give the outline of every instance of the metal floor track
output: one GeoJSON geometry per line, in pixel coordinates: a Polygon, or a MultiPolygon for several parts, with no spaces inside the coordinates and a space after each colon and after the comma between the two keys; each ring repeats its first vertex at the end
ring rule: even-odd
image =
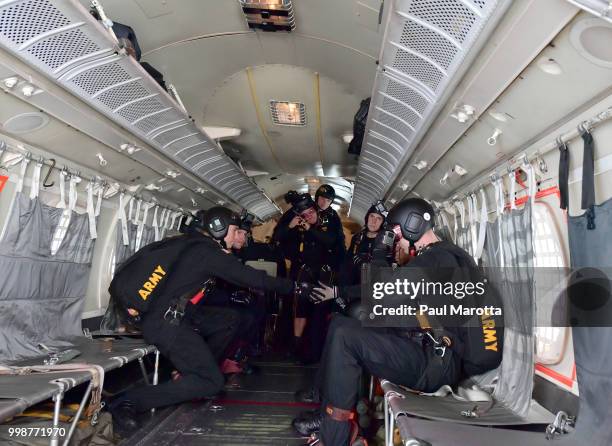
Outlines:
{"type": "Polygon", "coordinates": [[[150,420],[145,427],[130,438],[124,440],[120,445],[157,446],[222,445],[226,446],[243,445],[301,445],[306,442],[291,428],[291,420],[300,412],[311,409],[313,405],[294,402],[294,391],[309,386],[313,381],[316,368],[299,366],[287,361],[268,359],[253,363],[260,369],[257,373],[252,375],[234,375],[228,379],[225,394],[217,400],[185,403],[173,409],[161,411],[150,420]]]}

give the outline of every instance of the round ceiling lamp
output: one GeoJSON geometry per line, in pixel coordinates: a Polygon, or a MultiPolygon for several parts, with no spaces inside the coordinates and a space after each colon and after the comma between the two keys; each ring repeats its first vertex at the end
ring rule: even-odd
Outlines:
{"type": "Polygon", "coordinates": [[[45,114],[38,112],[32,112],[28,113],[24,113],[16,115],[10,118],[4,123],[3,128],[10,133],[19,134],[27,133],[39,130],[48,124],[49,118],[45,114]]]}
{"type": "Polygon", "coordinates": [[[612,42],[612,24],[597,18],[589,18],[579,21],[574,25],[570,33],[570,40],[575,49],[586,59],[596,65],[606,68],[612,68],[612,45],[609,43],[612,42]]]}

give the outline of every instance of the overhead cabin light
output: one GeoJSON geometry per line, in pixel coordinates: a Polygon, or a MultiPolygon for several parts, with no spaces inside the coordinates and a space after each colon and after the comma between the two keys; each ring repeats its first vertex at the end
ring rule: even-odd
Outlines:
{"type": "Polygon", "coordinates": [[[162,187],[158,186],[153,183],[151,183],[145,186],[146,191],[147,190],[152,191],[161,191],[162,189],[162,187]]]}
{"type": "Polygon", "coordinates": [[[409,187],[408,184],[404,183],[403,182],[400,186],[401,190],[405,192],[406,191],[407,191],[409,187]]]}
{"type": "Polygon", "coordinates": [[[226,202],[223,200],[219,200],[218,199],[217,204],[221,206],[225,205],[226,202]]]}
{"type": "Polygon", "coordinates": [[[560,75],[564,72],[561,67],[554,59],[550,58],[543,57],[538,60],[537,64],[540,69],[544,72],[551,75],[560,75]]]}
{"type": "Polygon", "coordinates": [[[295,21],[292,0],[239,0],[249,28],[254,29],[259,29],[265,31],[285,31],[290,32],[295,29],[295,21]]]}
{"type": "Polygon", "coordinates": [[[3,80],[3,83],[7,88],[11,89],[17,85],[19,81],[19,78],[15,77],[10,77],[3,80]]]}
{"type": "Polygon", "coordinates": [[[177,189],[177,192],[182,192],[186,190],[186,188],[184,187],[180,187],[182,188],[177,189]]]}
{"type": "Polygon", "coordinates": [[[196,190],[197,193],[202,194],[204,194],[209,191],[208,190],[201,187],[198,187],[196,190]]]}
{"type": "Polygon", "coordinates": [[[419,160],[421,161],[416,162],[413,166],[419,170],[421,170],[425,169],[428,165],[427,161],[423,160],[419,160]]]}
{"type": "Polygon", "coordinates": [[[35,87],[29,84],[27,84],[23,86],[21,90],[23,95],[27,97],[31,97],[34,93],[35,91],[35,87]]]}
{"type": "Polygon", "coordinates": [[[475,109],[472,105],[464,104],[455,108],[453,112],[450,116],[458,121],[458,122],[463,123],[467,122],[470,118],[475,113],[475,109]]]}
{"type": "Polygon", "coordinates": [[[181,174],[177,172],[172,170],[168,170],[166,173],[167,176],[173,178],[175,178],[181,174]]]}
{"type": "Polygon", "coordinates": [[[462,176],[466,175],[468,172],[467,170],[460,165],[459,166],[458,164],[454,166],[453,170],[457,175],[462,176]]]}
{"type": "Polygon", "coordinates": [[[270,100],[270,109],[273,121],[276,125],[301,126],[305,126],[306,122],[305,107],[303,103],[297,102],[282,101],[270,100]]]}
{"type": "Polygon", "coordinates": [[[347,133],[349,134],[344,134],[342,137],[343,142],[348,145],[349,144],[350,144],[354,137],[353,133],[347,133]]]}

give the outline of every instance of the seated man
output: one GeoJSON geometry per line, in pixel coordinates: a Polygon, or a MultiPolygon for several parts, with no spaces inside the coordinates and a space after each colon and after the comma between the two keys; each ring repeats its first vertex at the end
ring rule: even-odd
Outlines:
{"type": "MultiPolygon", "coordinates": [[[[294,425],[300,433],[314,433],[320,424],[320,444],[327,446],[344,446],[352,444],[357,434],[356,424],[350,422],[353,409],[357,401],[360,376],[363,368],[370,374],[417,390],[431,392],[445,385],[455,385],[461,378],[485,372],[496,367],[501,360],[501,348],[488,352],[480,363],[474,364],[464,356],[468,348],[455,348],[469,343],[463,328],[443,327],[449,344],[441,356],[433,340],[441,341],[426,329],[375,328],[365,327],[357,320],[337,315],[332,322],[325,344],[318,381],[321,388],[323,413],[294,420],[294,425]],[[420,334],[426,332],[432,334],[432,338],[420,334]]],[[[449,242],[440,240],[433,230],[434,222],[434,209],[423,199],[408,199],[397,204],[389,213],[387,219],[399,240],[396,247],[407,252],[413,243],[419,255],[405,268],[426,268],[430,270],[457,269],[473,271],[477,269],[472,257],[465,251],[449,242]]],[[[359,297],[360,286],[339,288],[323,286],[314,290],[313,296],[321,300],[335,299],[346,300],[359,297]]],[[[497,334],[501,345],[502,333],[497,334]]]]}
{"type": "Polygon", "coordinates": [[[286,279],[275,279],[262,272],[244,265],[230,252],[238,225],[237,216],[227,208],[213,207],[207,211],[190,234],[166,239],[146,246],[125,262],[116,273],[109,290],[131,317],[137,319],[145,340],[159,349],[160,353],[169,359],[181,375],[181,379],[170,381],[154,386],[142,386],[131,389],[109,406],[115,420],[130,430],[138,426],[135,414],[152,408],[170,405],[193,399],[214,396],[223,388],[224,380],[217,364],[217,353],[223,349],[221,345],[209,345],[204,340],[207,323],[223,331],[218,339],[226,344],[233,337],[236,330],[236,320],[226,325],[223,314],[211,315],[203,326],[194,327],[192,318],[183,317],[185,307],[195,294],[214,278],[220,278],[235,285],[273,291],[288,294],[295,291],[294,282],[286,279]]]}

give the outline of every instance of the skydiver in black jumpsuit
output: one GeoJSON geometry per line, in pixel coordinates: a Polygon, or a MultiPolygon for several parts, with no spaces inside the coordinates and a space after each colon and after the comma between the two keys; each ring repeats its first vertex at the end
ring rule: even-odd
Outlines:
{"type": "MultiPolygon", "coordinates": [[[[130,315],[140,317],[139,324],[145,340],[159,349],[160,353],[169,359],[180,373],[182,378],[153,386],[141,386],[128,391],[121,397],[112,402],[109,408],[115,421],[129,429],[137,428],[136,414],[152,408],[176,404],[196,398],[211,397],[223,389],[224,379],[217,364],[218,354],[235,336],[237,319],[229,322],[222,314],[218,317],[220,323],[214,324],[219,330],[214,340],[207,342],[202,338],[210,328],[205,324],[216,317],[210,317],[197,326],[192,318],[185,317],[181,319],[168,315],[168,311],[180,296],[191,296],[210,279],[217,277],[236,285],[289,294],[300,289],[291,280],[271,277],[264,272],[244,265],[226,249],[232,246],[238,224],[237,215],[224,207],[215,207],[206,211],[197,231],[172,239],[180,242],[181,237],[193,237],[197,242],[180,257],[172,267],[162,294],[149,304],[149,310],[139,315],[137,311],[127,308],[130,315]],[[217,352],[212,352],[214,342],[217,352]]],[[[121,284],[111,283],[111,289],[121,284]]]]}

